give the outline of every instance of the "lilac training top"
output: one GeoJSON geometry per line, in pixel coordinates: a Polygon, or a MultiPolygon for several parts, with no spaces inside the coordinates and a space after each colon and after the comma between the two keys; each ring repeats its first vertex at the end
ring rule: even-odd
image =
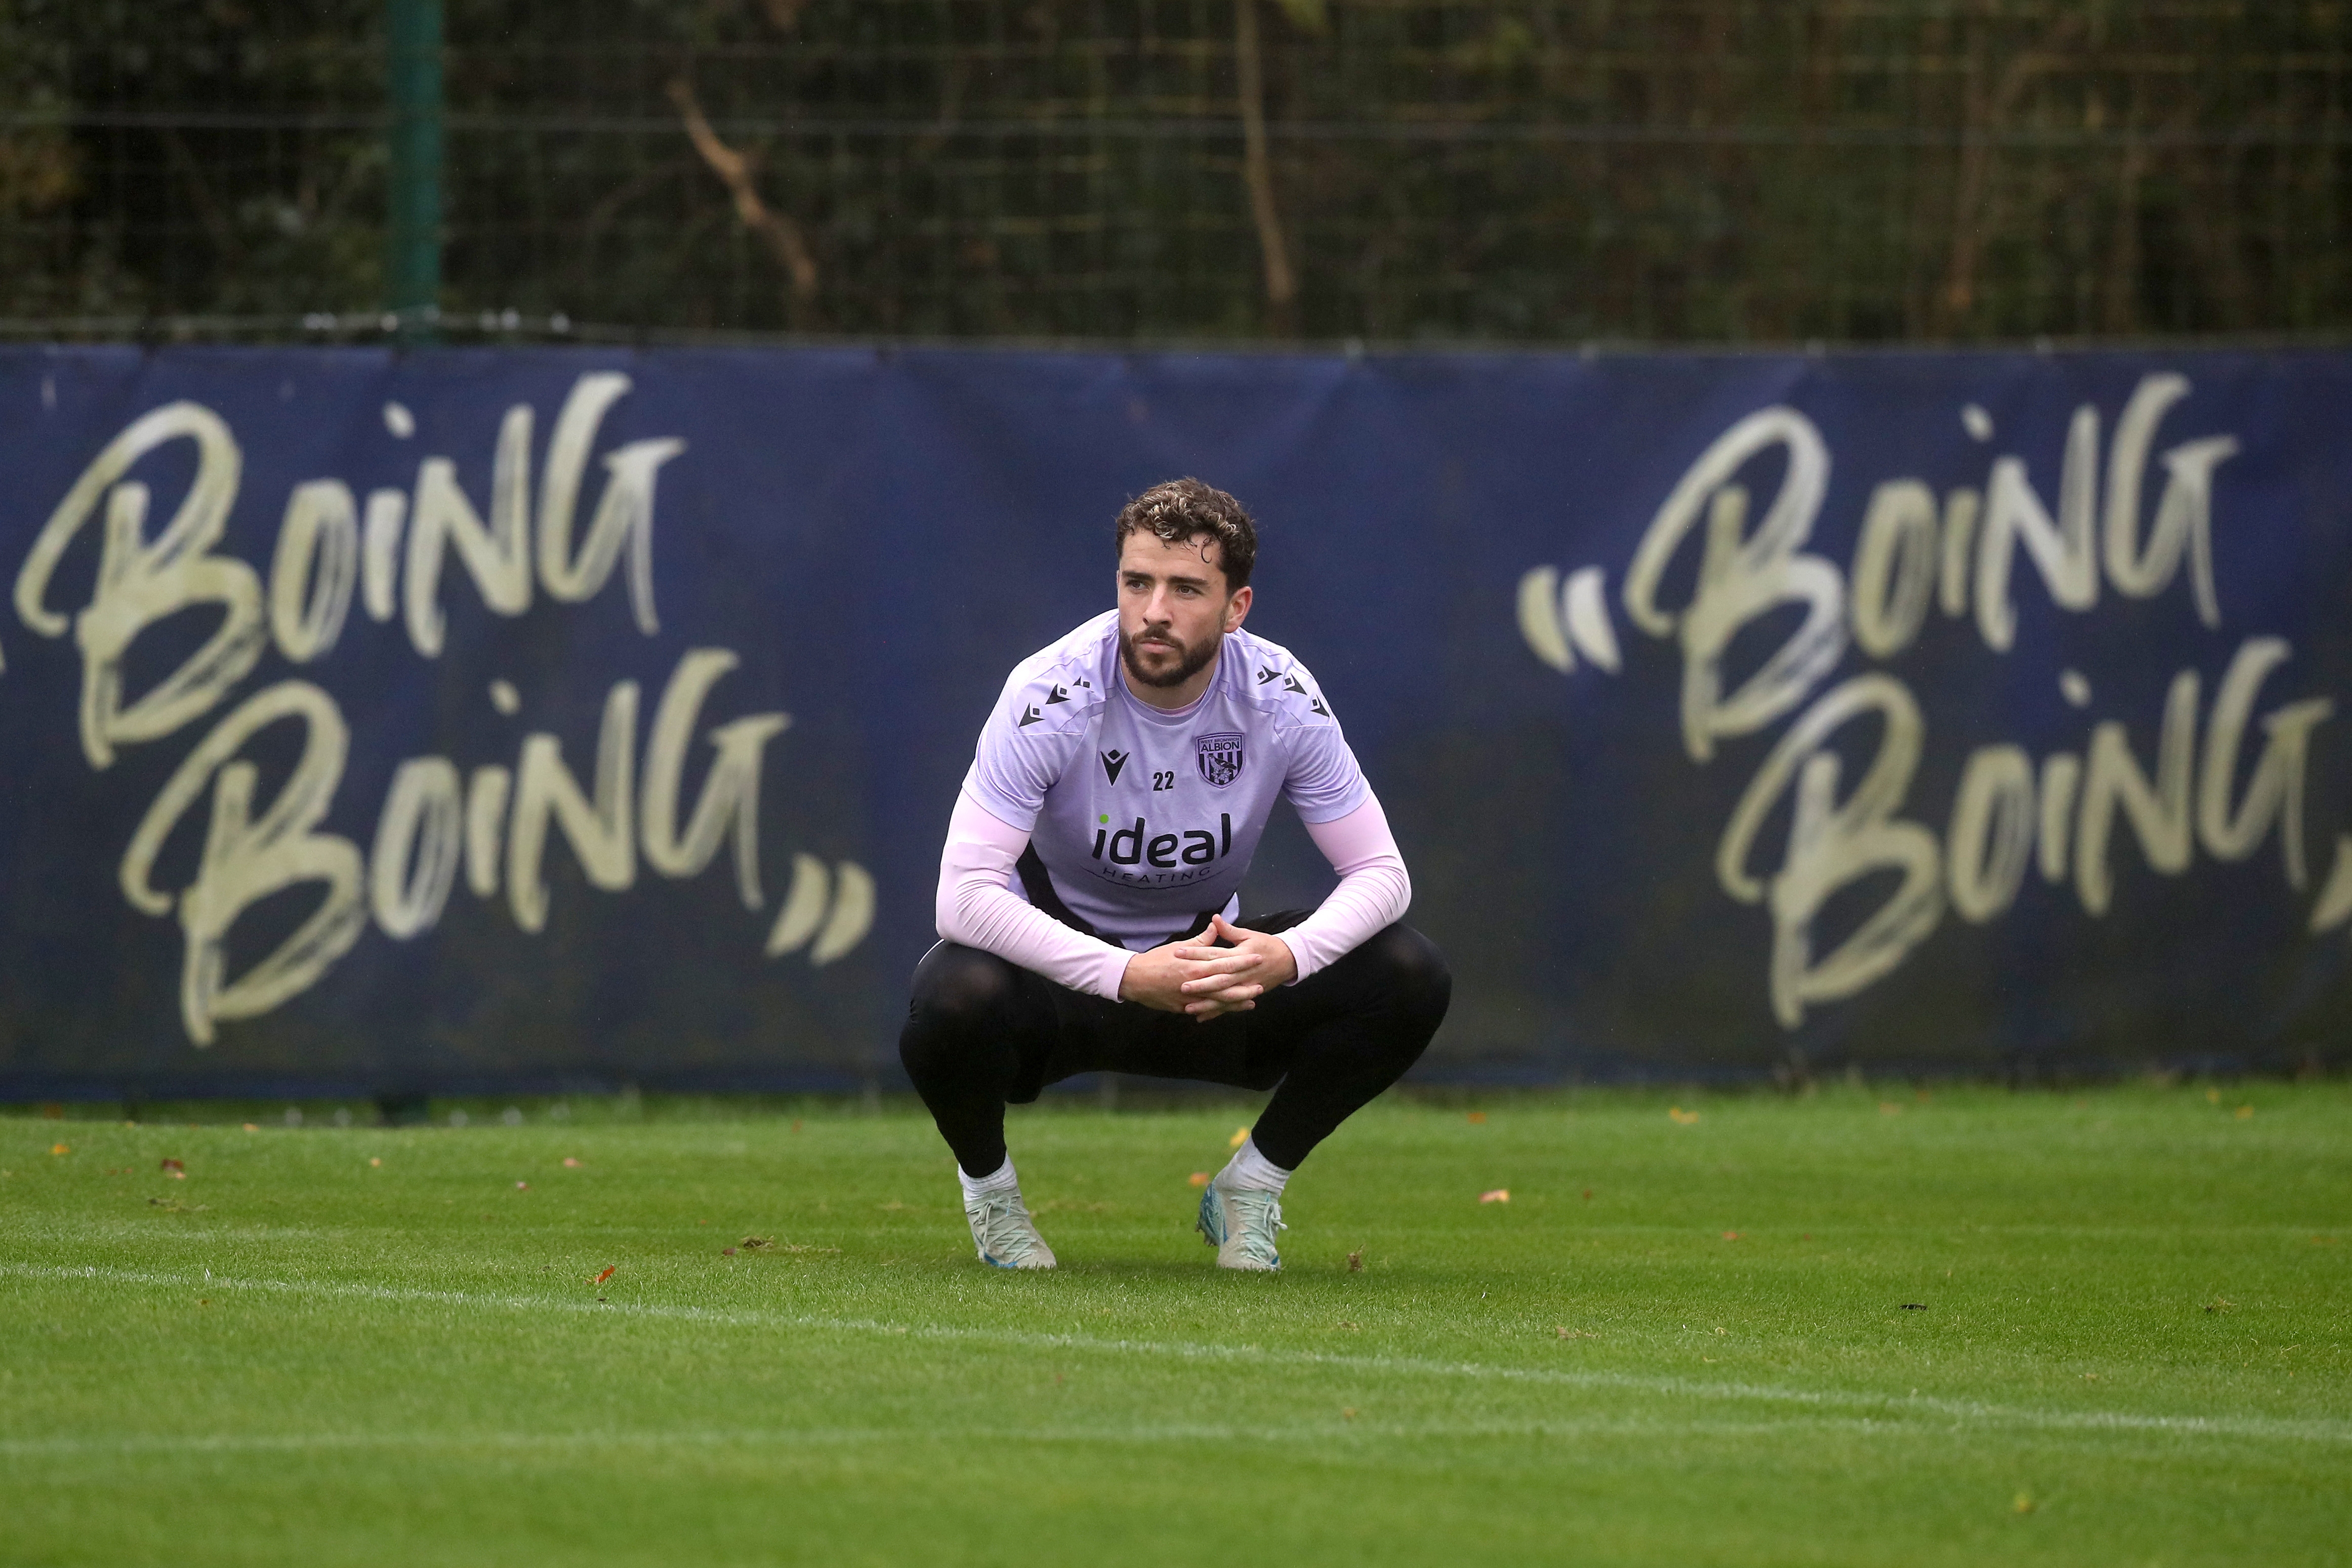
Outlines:
{"type": "Polygon", "coordinates": [[[1002,823],[1027,832],[1058,898],[1107,939],[1137,952],[1159,944],[1207,911],[1236,912],[1238,891],[1276,797],[1287,798],[1307,823],[1326,823],[1353,812],[1370,795],[1359,765],[1311,675],[1286,649],[1243,630],[1225,635],[1212,683],[1196,704],[1174,713],[1154,709],[1129,693],[1119,668],[1116,610],[1096,616],[1016,666],[982,733],[963,789],[1002,823]]]}

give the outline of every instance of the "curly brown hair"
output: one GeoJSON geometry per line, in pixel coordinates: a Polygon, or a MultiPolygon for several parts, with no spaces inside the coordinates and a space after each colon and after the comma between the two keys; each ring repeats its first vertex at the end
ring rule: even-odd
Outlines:
{"type": "Polygon", "coordinates": [[[1115,546],[1121,551],[1129,533],[1148,531],[1167,544],[1178,544],[1198,537],[1213,540],[1221,547],[1221,564],[1231,594],[1249,584],[1257,542],[1254,521],[1234,497],[1189,476],[1156,485],[1132,499],[1118,514],[1115,525],[1115,546]]]}

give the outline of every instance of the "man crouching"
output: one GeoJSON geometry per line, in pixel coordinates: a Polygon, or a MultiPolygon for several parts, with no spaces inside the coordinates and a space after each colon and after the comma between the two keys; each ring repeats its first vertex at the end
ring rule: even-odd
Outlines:
{"type": "Polygon", "coordinates": [[[1283,1185],[1317,1144],[1417,1061],[1446,1013],[1451,976],[1433,944],[1402,922],[1411,884],[1382,811],[1310,673],[1284,648],[1244,632],[1256,543],[1253,521],[1232,497],[1189,478],[1148,489],[1118,516],[1118,605],[1016,666],[982,733],[950,820],[936,903],[940,942],[919,964],[899,1050],[905,1066],[956,1158],[979,1258],[1000,1268],[1054,1268],[1055,1259],[1025,1208],[1004,1140],[1005,1105],[1034,1100],[1046,1083],[1100,1070],[1276,1090],[1247,1140],[1202,1193],[1198,1226],[1225,1268],[1276,1270],[1283,1185]],[[1239,921],[1239,889],[1276,798],[1288,798],[1340,879],[1319,907],[1239,921]]]}

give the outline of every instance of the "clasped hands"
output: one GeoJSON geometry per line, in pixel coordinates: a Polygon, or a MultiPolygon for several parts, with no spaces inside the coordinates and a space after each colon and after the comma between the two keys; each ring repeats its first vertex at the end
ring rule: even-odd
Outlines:
{"type": "Polygon", "coordinates": [[[1119,988],[1119,998],[1166,1012],[1182,1012],[1203,1023],[1229,1013],[1251,1010],[1259,995],[1297,977],[1297,963],[1288,946],[1277,935],[1242,929],[1218,915],[1200,936],[1137,953],[1128,963],[1119,988]]]}

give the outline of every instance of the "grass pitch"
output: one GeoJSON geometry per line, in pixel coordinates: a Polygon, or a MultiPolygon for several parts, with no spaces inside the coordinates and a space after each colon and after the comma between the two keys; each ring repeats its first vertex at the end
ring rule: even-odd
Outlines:
{"type": "Polygon", "coordinates": [[[2352,1089],[2321,1084],[2120,1089],[2078,1095],[1837,1089],[1806,1100],[1582,1093],[1452,1107],[1384,1102],[1350,1121],[1292,1184],[1282,1277],[1221,1275],[1191,1229],[1193,1173],[1221,1164],[1236,1110],[1016,1113],[1013,1148],[1062,1270],[1010,1276],[974,1264],[945,1152],[916,1109],[624,1117],[587,1104],[568,1122],[365,1131],[0,1120],[0,1561],[14,1563],[2352,1563],[2352,1089]]]}

